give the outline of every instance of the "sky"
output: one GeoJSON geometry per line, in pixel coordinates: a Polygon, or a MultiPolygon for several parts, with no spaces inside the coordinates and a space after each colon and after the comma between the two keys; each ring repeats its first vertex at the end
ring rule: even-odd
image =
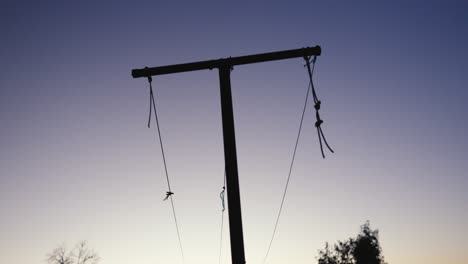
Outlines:
{"type": "MultiPolygon", "coordinates": [[[[45,262],[47,253],[62,244],[70,248],[83,239],[100,254],[102,264],[127,264],[182,263],[170,205],[162,200],[167,189],[156,128],[147,129],[149,94],[147,80],[131,78],[131,69],[299,48],[319,45],[323,48],[314,72],[314,80],[322,105],[323,130],[335,152],[322,160],[314,124],[313,104],[308,106],[283,212],[267,263],[316,263],[318,252],[325,244],[355,236],[366,219],[380,231],[380,241],[386,262],[399,264],[468,263],[468,164],[467,115],[468,51],[468,4],[463,1],[170,1],[5,1],[0,6],[0,237],[0,263],[28,264],[45,262]]],[[[266,252],[289,169],[308,82],[303,58],[234,67],[231,75],[246,259],[248,263],[261,263],[266,252]]],[[[164,146],[185,256],[185,263],[218,263],[221,216],[219,193],[222,189],[224,165],[218,72],[207,70],[154,77],[153,81],[164,146]]],[[[230,263],[228,228],[225,224],[221,263],[230,263]]]]}

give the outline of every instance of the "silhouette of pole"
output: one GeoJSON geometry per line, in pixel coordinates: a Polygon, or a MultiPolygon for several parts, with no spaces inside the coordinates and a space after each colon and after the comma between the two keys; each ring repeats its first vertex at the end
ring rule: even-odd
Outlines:
{"type": "Polygon", "coordinates": [[[231,256],[233,264],[244,264],[245,262],[243,233],[241,209],[239,185],[236,147],[234,123],[231,88],[230,77],[231,67],[221,67],[219,70],[221,97],[222,119],[223,129],[224,151],[225,158],[226,184],[228,197],[228,207],[230,235],[231,247],[231,256]]]}
{"type": "Polygon", "coordinates": [[[148,77],[152,76],[184,72],[219,68],[221,99],[223,134],[226,176],[226,184],[228,196],[229,223],[230,233],[232,264],[245,264],[245,257],[242,222],[237,160],[236,145],[234,123],[231,88],[230,77],[232,66],[294,58],[298,57],[317,56],[321,55],[321,50],[320,46],[305,48],[244,56],[180,64],[140,69],[133,69],[132,74],[133,78],[148,77]]]}

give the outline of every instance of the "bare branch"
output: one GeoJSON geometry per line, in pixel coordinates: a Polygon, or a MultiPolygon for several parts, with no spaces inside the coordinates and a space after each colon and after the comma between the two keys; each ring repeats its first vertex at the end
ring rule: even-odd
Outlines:
{"type": "Polygon", "coordinates": [[[99,260],[99,256],[93,250],[89,248],[86,241],[82,241],[77,244],[77,245],[75,249],[76,252],[74,256],[75,256],[75,264],[96,264],[99,260]]]}
{"type": "Polygon", "coordinates": [[[48,254],[47,257],[47,262],[50,264],[73,264],[73,262],[72,257],[70,253],[68,255],[64,245],[62,245],[53,250],[53,252],[48,254]]]}
{"type": "Polygon", "coordinates": [[[47,258],[46,260],[48,264],[97,264],[100,259],[96,252],[89,248],[86,241],[80,241],[75,247],[72,251],[67,251],[66,246],[62,245],[54,249],[51,253],[47,254],[47,258]]]}

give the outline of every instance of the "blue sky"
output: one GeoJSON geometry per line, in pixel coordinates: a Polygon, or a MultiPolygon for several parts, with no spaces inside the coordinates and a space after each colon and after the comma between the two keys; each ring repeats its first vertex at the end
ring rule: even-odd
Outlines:
{"type": "MultiPolygon", "coordinates": [[[[145,1],[120,2],[6,1],[0,9],[1,46],[0,83],[0,234],[0,263],[44,263],[45,254],[61,243],[70,246],[84,238],[100,253],[103,264],[181,262],[169,205],[161,201],[165,192],[164,170],[155,131],[146,128],[148,109],[148,87],[144,79],[131,79],[130,69],[321,45],[323,51],[318,60],[314,77],[323,108],[324,132],[337,153],[321,160],[311,104],[308,109],[283,214],[268,263],[312,263],[326,241],[332,242],[355,235],[366,220],[380,230],[383,252],[388,263],[466,263],[468,204],[466,104],[468,24],[464,1],[371,1],[319,3],[309,1],[267,2],[235,2],[203,1],[196,3],[145,1]]],[[[308,80],[302,59],[235,67],[231,76],[232,82],[247,263],[260,263],[265,254],[287,174],[308,80]]],[[[157,104],[187,263],[217,262],[221,202],[218,197],[222,185],[223,159],[218,75],[215,70],[154,77],[157,104]]],[[[226,228],[222,262],[230,262],[226,228]]]]}

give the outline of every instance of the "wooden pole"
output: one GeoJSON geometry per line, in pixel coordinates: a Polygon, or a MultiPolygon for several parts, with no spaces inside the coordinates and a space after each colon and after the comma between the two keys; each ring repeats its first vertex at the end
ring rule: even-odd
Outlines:
{"type": "Polygon", "coordinates": [[[148,77],[152,76],[192,71],[211,69],[218,68],[219,72],[221,99],[222,120],[225,162],[226,178],[228,198],[229,220],[232,264],[245,264],[245,257],[242,222],[237,160],[235,133],[230,78],[230,73],[233,66],[247,64],[309,56],[317,56],[321,55],[321,49],[319,45],[315,47],[267,53],[221,59],[196,62],[132,70],[132,74],[133,78],[148,77]]]}
{"type": "Polygon", "coordinates": [[[231,256],[233,264],[245,264],[244,245],[240,196],[238,176],[238,172],[236,146],[234,123],[230,77],[231,68],[223,67],[219,69],[220,87],[223,131],[224,149],[225,161],[226,179],[228,199],[228,206],[231,247],[231,256]]]}

